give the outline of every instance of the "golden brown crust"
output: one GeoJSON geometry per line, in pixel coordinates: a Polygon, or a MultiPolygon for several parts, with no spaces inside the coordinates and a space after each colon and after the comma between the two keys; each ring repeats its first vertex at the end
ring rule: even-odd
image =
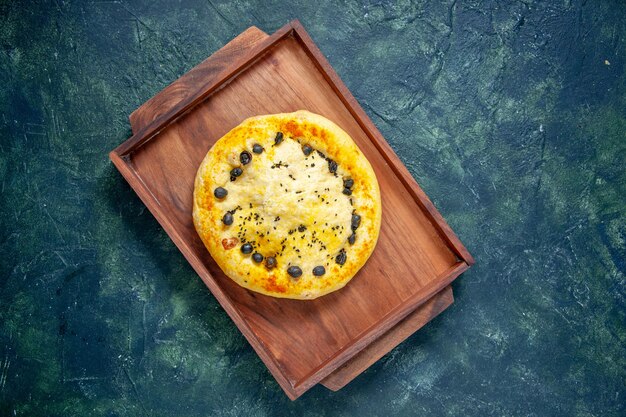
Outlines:
{"type": "Polygon", "coordinates": [[[214,144],[200,166],[195,180],[193,218],[196,229],[210,253],[227,276],[248,289],[275,297],[302,299],[312,299],[342,288],[366,262],[375,247],[381,222],[381,204],[378,183],[370,164],[346,132],[326,118],[306,111],[253,117],[245,120],[214,144]],[[243,243],[250,243],[254,250],[265,257],[274,256],[278,265],[269,269],[264,262],[258,263],[240,250],[243,243]],[[359,214],[360,220],[353,245],[349,242],[353,214],[359,214]],[[288,273],[289,266],[298,266],[302,271],[301,277],[295,278],[288,273]],[[219,186],[229,191],[225,198],[215,198],[214,191],[219,186]],[[354,180],[350,196],[344,193],[344,179],[354,180]],[[252,161],[245,165],[240,162],[241,151],[248,151],[252,161]],[[244,173],[232,181],[230,171],[238,166],[244,173]],[[227,211],[233,214],[233,223],[227,226],[222,219],[227,211]],[[312,271],[315,266],[324,266],[325,274],[316,277],[312,271]],[[337,264],[336,257],[345,250],[346,260],[343,265],[337,264]],[[307,144],[315,150],[307,156],[301,148],[307,144]],[[283,132],[283,142],[275,144],[276,132],[283,132]],[[253,152],[256,143],[265,149],[260,155],[253,152]],[[336,173],[332,172],[332,160],[337,163],[336,173]]]}

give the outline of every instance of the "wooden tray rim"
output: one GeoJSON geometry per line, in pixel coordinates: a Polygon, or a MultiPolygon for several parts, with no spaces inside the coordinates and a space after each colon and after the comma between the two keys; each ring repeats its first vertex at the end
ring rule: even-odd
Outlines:
{"type": "Polygon", "coordinates": [[[176,231],[171,222],[161,210],[159,201],[132,167],[131,154],[160,133],[161,131],[244,71],[282,40],[291,36],[298,41],[354,118],[376,147],[422,209],[446,244],[460,260],[433,281],[385,316],[375,325],[365,331],[350,344],[344,347],[302,379],[292,384],[280,365],[252,330],[207,270],[196,271],[245,336],[290,398],[295,399],[344,363],[373,340],[388,330],[421,304],[448,285],[460,274],[475,263],[472,257],[416,182],[327,61],[298,20],[293,20],[257,45],[247,54],[222,71],[210,82],[204,85],[187,100],[180,103],[142,128],[130,138],[109,153],[110,159],[128,182],[192,265],[202,265],[202,261],[188,248],[185,241],[176,231]]]}

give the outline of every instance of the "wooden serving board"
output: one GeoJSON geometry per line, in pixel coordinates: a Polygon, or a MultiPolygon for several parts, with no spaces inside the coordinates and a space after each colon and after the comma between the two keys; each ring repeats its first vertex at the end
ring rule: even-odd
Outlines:
{"type": "MultiPolygon", "coordinates": [[[[268,37],[266,33],[255,27],[250,27],[212,55],[175,81],[136,110],[129,117],[132,131],[136,132],[175,106],[189,99],[193,92],[198,89],[198,85],[201,81],[205,82],[213,78],[222,70],[248,51],[260,41],[268,37]]],[[[323,380],[321,383],[328,388],[336,391],[346,385],[357,376],[448,307],[453,301],[452,288],[448,286],[422,305],[391,329],[323,380]]]]}
{"type": "Polygon", "coordinates": [[[173,240],[251,344],[290,398],[294,399],[325,378],[447,286],[474,261],[394,153],[298,22],[294,21],[255,45],[210,79],[199,79],[197,91],[180,93],[186,97],[140,128],[132,137],[110,153],[110,158],[173,240]],[[245,290],[226,277],[209,255],[195,232],[191,216],[193,181],[197,167],[212,144],[244,119],[253,115],[293,111],[306,109],[330,118],[350,134],[372,164],[380,183],[383,206],[383,218],[378,245],[367,264],[344,289],[312,301],[275,299],[245,290]]]}

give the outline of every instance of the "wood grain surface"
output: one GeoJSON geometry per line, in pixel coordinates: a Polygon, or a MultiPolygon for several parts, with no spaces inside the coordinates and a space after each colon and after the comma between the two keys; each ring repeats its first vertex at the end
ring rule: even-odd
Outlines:
{"type": "Polygon", "coordinates": [[[473,260],[340,80],[298,22],[292,22],[259,43],[228,67],[219,71],[214,81],[201,80],[198,92],[191,93],[186,104],[178,104],[149,123],[109,155],[113,162],[154,215],[249,341],[290,398],[294,399],[327,376],[445,287],[471,264],[473,260]],[[355,278],[342,290],[313,301],[282,300],[260,295],[243,289],[225,276],[207,252],[196,233],[190,216],[195,172],[205,153],[213,143],[245,118],[253,115],[294,111],[306,109],[330,118],[350,134],[372,164],[380,183],[384,213],[378,245],[370,260],[355,278]]]}
{"type": "MultiPolygon", "coordinates": [[[[224,46],[135,110],[129,117],[132,131],[135,132],[155,119],[164,112],[188,99],[192,91],[197,88],[197,80],[201,77],[205,79],[213,78],[233,60],[244,54],[253,46],[268,36],[264,31],[252,26],[224,46]]],[[[351,381],[390,351],[452,304],[453,300],[452,288],[448,286],[422,305],[370,345],[364,349],[321,382],[326,387],[335,391],[345,386],[351,381]]]]}
{"type": "MultiPolygon", "coordinates": [[[[269,36],[256,27],[250,27],[212,55],[186,73],[163,90],[138,108],[129,117],[132,131],[136,132],[176,105],[188,100],[192,93],[197,87],[198,79],[211,79],[234,60],[243,55],[256,44],[269,36]]],[[[324,386],[335,391],[346,385],[362,372],[443,311],[453,302],[452,288],[449,286],[435,295],[387,332],[377,339],[321,382],[324,386]]]]}

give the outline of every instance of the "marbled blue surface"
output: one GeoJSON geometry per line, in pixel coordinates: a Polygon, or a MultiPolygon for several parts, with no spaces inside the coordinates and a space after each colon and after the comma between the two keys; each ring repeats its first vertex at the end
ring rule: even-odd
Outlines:
{"type": "Polygon", "coordinates": [[[0,0],[0,414],[10,416],[278,416],[507,415],[534,416],[618,416],[626,414],[626,75],[626,5],[620,1],[419,1],[340,3],[325,1],[68,1],[24,2],[0,0]],[[298,17],[372,119],[477,260],[477,264],[454,284],[456,304],[338,393],[317,386],[295,402],[290,402],[229,318],[107,158],[107,152],[130,136],[128,113],[252,24],[270,33],[298,17]]]}

